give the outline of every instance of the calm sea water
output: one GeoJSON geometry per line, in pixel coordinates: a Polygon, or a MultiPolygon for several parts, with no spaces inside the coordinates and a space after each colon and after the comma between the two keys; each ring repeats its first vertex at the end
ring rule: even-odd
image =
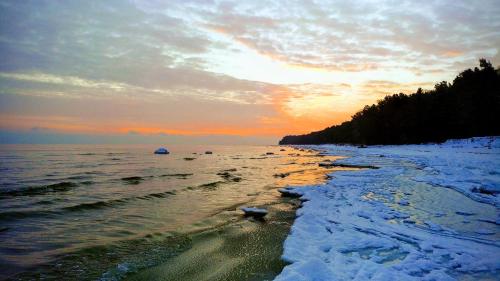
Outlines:
{"type": "Polygon", "coordinates": [[[0,279],[56,279],[65,278],[118,280],[166,262],[194,247],[192,235],[209,231],[245,220],[238,208],[242,206],[262,206],[279,211],[279,195],[276,189],[288,185],[303,185],[319,183],[325,179],[325,170],[316,164],[326,158],[312,151],[302,151],[274,146],[170,146],[171,155],[153,155],[154,145],[5,145],[0,147],[0,279]],[[208,149],[214,154],[204,154],[208,149]]]}

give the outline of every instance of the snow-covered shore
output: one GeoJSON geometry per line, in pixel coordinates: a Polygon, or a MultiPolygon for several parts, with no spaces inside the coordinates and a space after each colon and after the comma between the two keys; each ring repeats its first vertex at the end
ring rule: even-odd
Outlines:
{"type": "Polygon", "coordinates": [[[304,204],[299,210],[290,234],[285,242],[283,258],[290,263],[275,280],[419,280],[496,279],[500,273],[500,137],[448,141],[443,144],[395,146],[378,146],[363,148],[329,145],[311,146],[328,154],[348,156],[338,162],[351,165],[370,165],[380,168],[336,172],[332,174],[333,178],[327,185],[299,187],[294,190],[303,193],[304,204]]]}

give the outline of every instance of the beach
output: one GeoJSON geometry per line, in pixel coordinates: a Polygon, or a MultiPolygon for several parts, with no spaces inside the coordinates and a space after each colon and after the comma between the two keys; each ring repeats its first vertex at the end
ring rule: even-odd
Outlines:
{"type": "Polygon", "coordinates": [[[380,280],[450,280],[495,279],[500,267],[498,179],[499,138],[476,138],[426,145],[357,147],[344,145],[295,146],[209,147],[213,154],[205,154],[205,147],[182,147],[170,155],[154,155],[149,146],[18,146],[2,150],[3,171],[1,248],[3,261],[1,270],[3,279],[12,280],[75,278],[82,280],[260,280],[345,280],[353,279],[380,280]],[[263,220],[245,216],[240,207],[255,206],[269,211],[263,220]],[[279,191],[284,188],[297,198],[282,197],[279,191]],[[38,166],[40,160],[52,165],[38,166]]]}

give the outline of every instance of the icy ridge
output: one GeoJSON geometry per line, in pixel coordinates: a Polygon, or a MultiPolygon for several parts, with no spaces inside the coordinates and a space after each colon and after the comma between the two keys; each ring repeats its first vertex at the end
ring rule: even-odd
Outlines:
{"type": "Polygon", "coordinates": [[[289,236],[285,241],[283,259],[290,263],[275,280],[453,280],[465,278],[478,279],[487,278],[496,279],[500,272],[500,227],[498,194],[500,179],[497,171],[500,166],[500,141],[498,137],[455,140],[440,144],[397,146],[381,146],[365,148],[328,145],[312,147],[332,154],[349,156],[339,161],[346,164],[371,165],[380,169],[335,172],[329,184],[295,189],[303,193],[304,204],[297,212],[297,216],[289,236]]]}

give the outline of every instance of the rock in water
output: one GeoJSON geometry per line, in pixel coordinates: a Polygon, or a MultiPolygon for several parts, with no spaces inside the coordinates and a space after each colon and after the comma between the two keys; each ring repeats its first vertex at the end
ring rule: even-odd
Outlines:
{"type": "Polygon", "coordinates": [[[154,154],[169,154],[169,152],[166,148],[162,147],[158,148],[158,149],[154,151],[154,154]]]}
{"type": "Polygon", "coordinates": [[[254,207],[244,207],[240,209],[245,213],[245,216],[251,216],[257,218],[263,218],[266,214],[267,216],[268,211],[265,209],[258,208],[254,207]]]}
{"type": "Polygon", "coordinates": [[[302,192],[295,190],[292,188],[282,188],[277,191],[281,193],[281,196],[285,197],[298,198],[302,196],[303,194],[302,192]]]}

